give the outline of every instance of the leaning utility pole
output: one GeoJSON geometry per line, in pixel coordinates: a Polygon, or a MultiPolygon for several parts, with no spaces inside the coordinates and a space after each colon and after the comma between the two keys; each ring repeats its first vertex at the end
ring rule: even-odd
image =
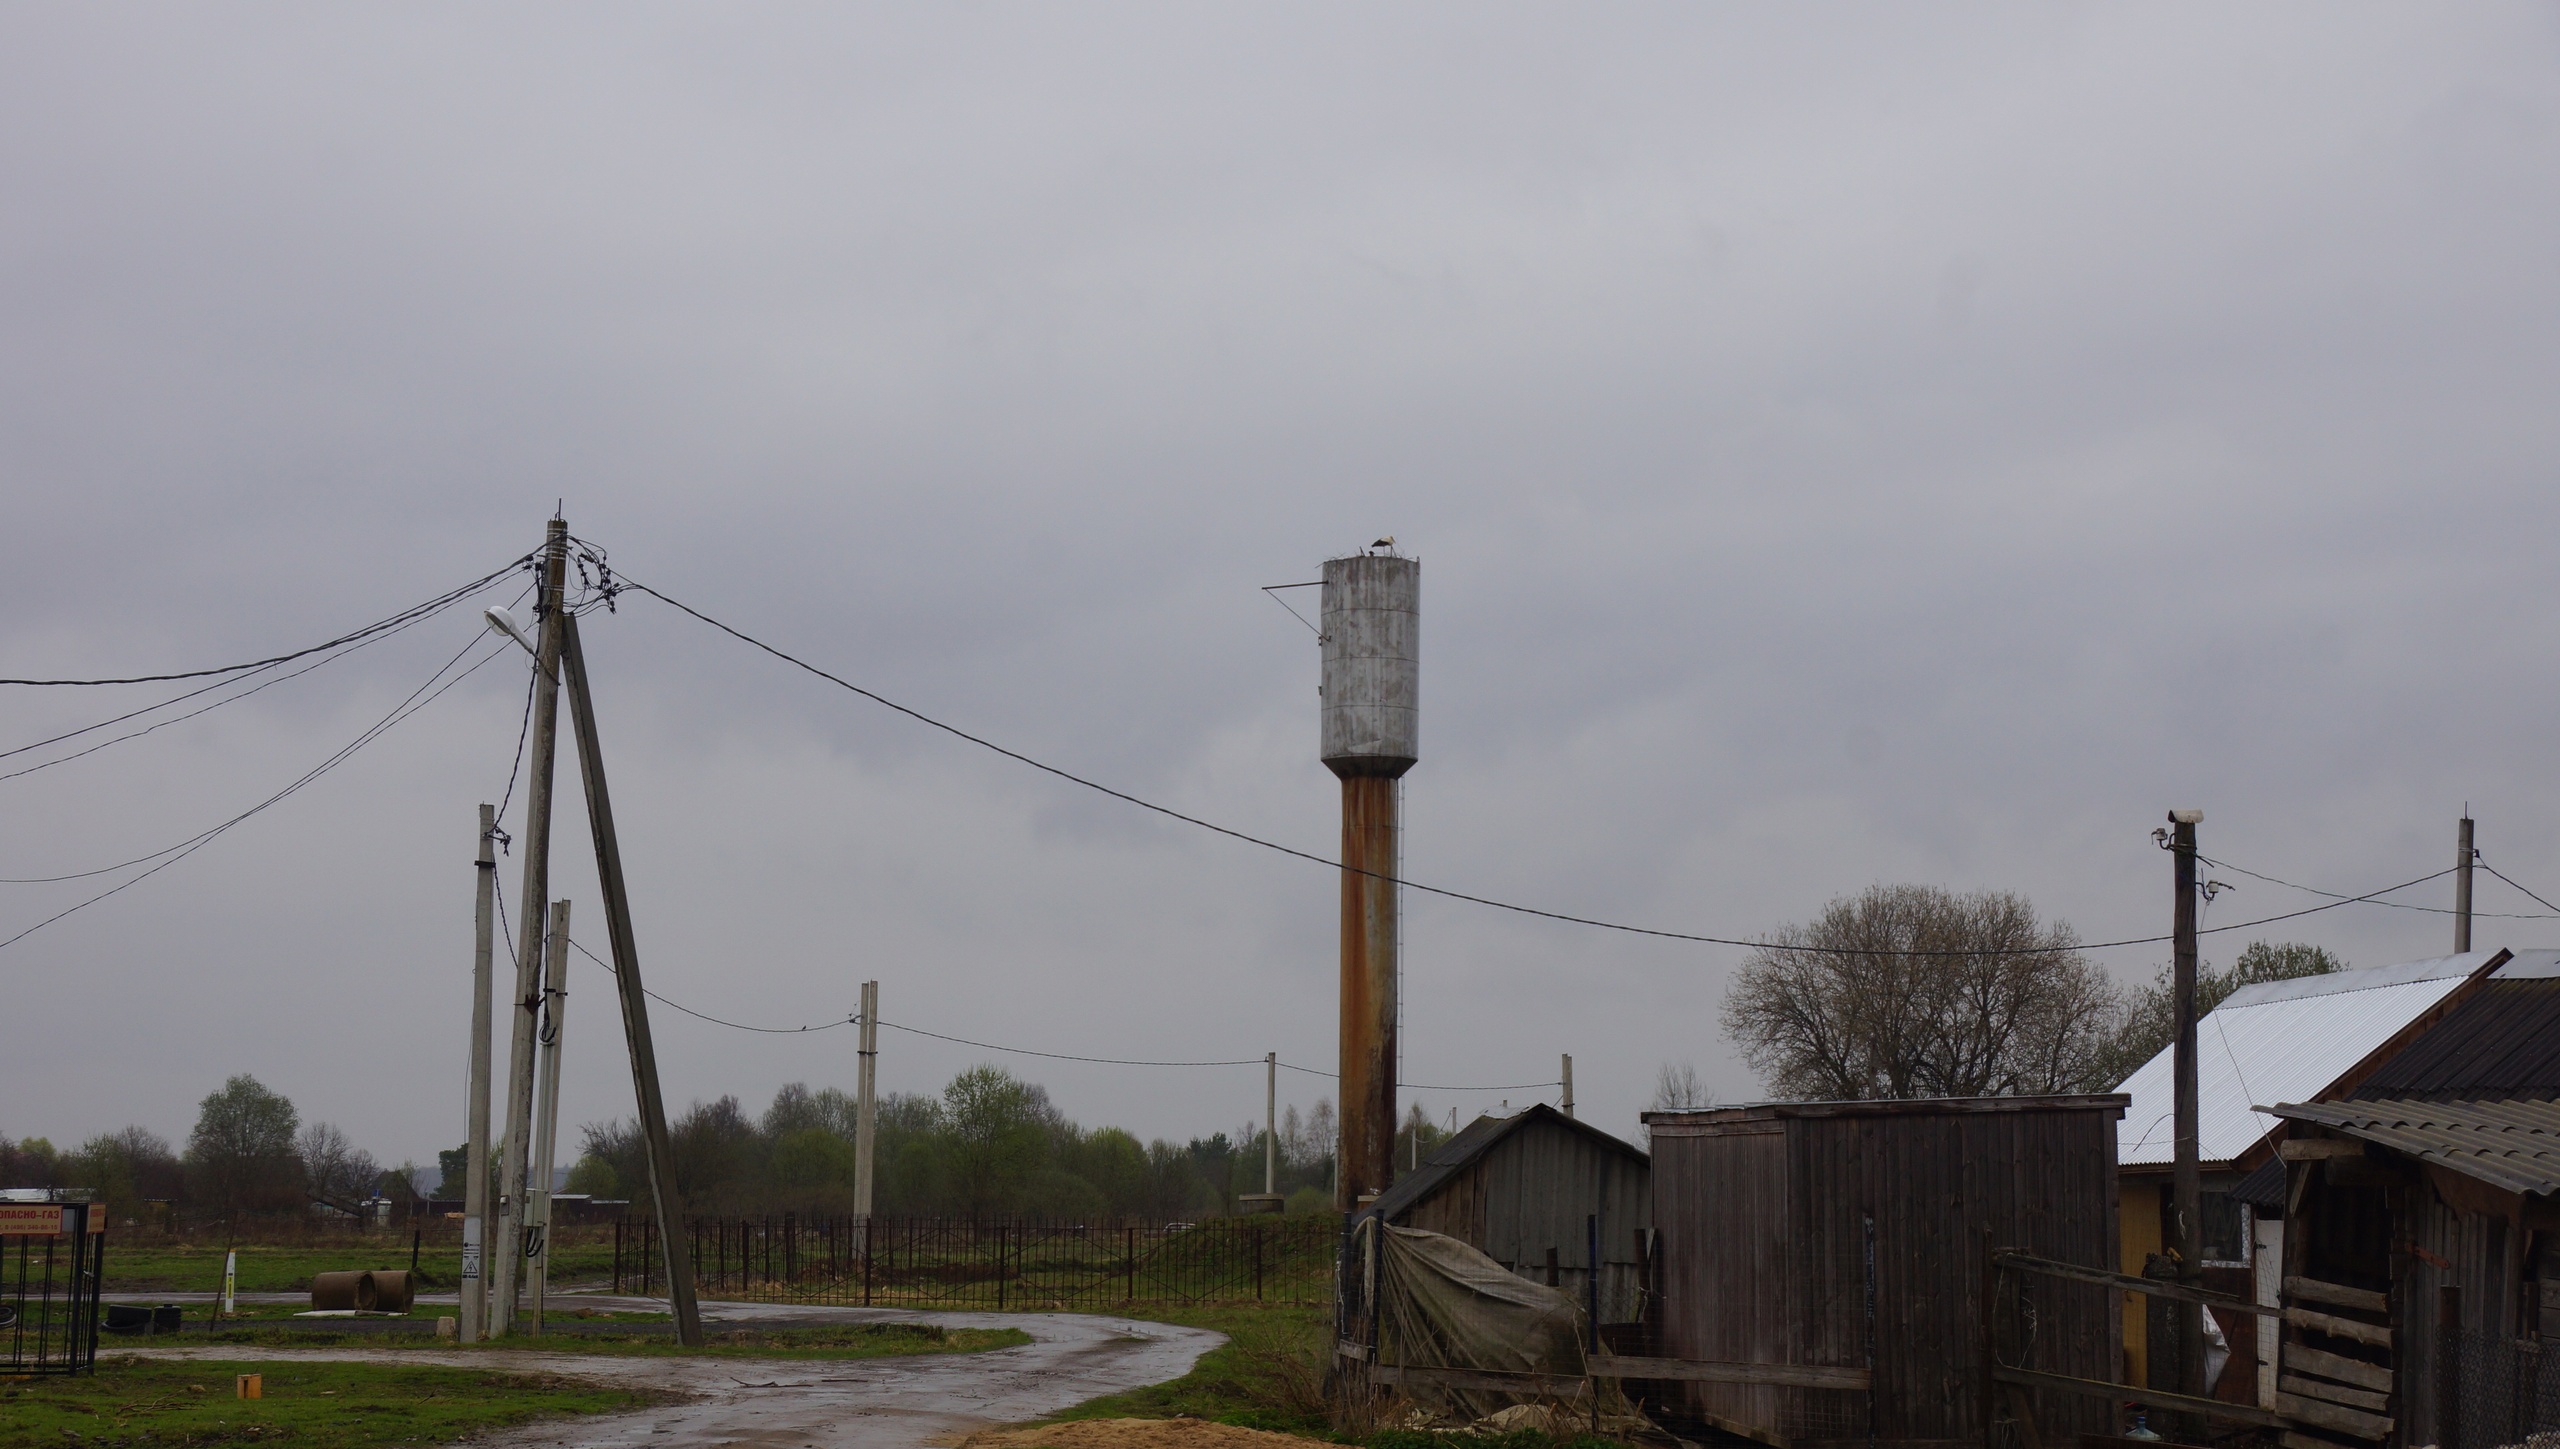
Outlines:
{"type": "Polygon", "coordinates": [[[2454,933],[2454,949],[2457,954],[2472,950],[2473,867],[2476,854],[2474,846],[2474,820],[2467,814],[2467,807],[2459,822],[2454,933]]]}
{"type": "Polygon", "coordinates": [[[553,1187],[562,1048],[565,1040],[566,969],[569,945],[570,902],[563,899],[552,904],[543,993],[543,1022],[532,1187],[529,1191],[531,1306],[532,1332],[542,1333],[547,1281],[548,1254],[552,1243],[553,1187]]]}
{"type": "Polygon", "coordinates": [[[458,1329],[461,1342],[478,1342],[484,1335],[487,1297],[484,1273],[486,1229],[490,1219],[489,1159],[491,1046],[494,941],[495,807],[483,802],[479,807],[472,1015],[468,1058],[466,1176],[458,1329]]]}
{"type": "Polygon", "coordinates": [[[866,981],[861,986],[855,1148],[854,1210],[858,1219],[868,1222],[874,1205],[875,1100],[877,1043],[878,981],[866,981]]]}
{"type": "Polygon", "coordinates": [[[544,939],[544,905],[549,899],[548,869],[553,803],[568,536],[565,520],[556,517],[549,522],[538,596],[539,638],[536,653],[531,726],[532,755],[524,833],[526,849],[520,905],[523,918],[518,949],[499,1222],[494,1297],[487,1328],[491,1337],[504,1336],[512,1327],[524,1255],[525,1203],[534,1088],[534,1055],[544,939]]]}
{"type": "MultiPolygon", "coordinates": [[[[2174,869],[2173,947],[2175,1044],[2174,1051],[2174,1163],[2171,1243],[2179,1280],[2190,1289],[2201,1288],[2197,1028],[2197,931],[2196,828],[2204,814],[2199,808],[2169,811],[2174,869]]],[[[2191,1304],[2178,1304],[2175,1313],[2179,1393],[2199,1397],[2206,1393],[2202,1329],[2191,1304]]]]}
{"type": "Polygon", "coordinates": [[[704,1340],[681,1204],[673,1179],[672,1153],[636,949],[636,940],[586,668],[574,617],[561,617],[561,658],[566,668],[576,737],[622,1018],[625,1027],[652,1202],[680,1341],[689,1347],[700,1347],[704,1340]]]}

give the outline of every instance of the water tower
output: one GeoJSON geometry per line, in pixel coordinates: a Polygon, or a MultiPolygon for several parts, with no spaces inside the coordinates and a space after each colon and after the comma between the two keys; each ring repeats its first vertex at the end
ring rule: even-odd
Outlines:
{"type": "Polygon", "coordinates": [[[1325,563],[1321,601],[1321,759],[1340,780],[1342,803],[1342,881],[1340,1023],[1340,1169],[1337,1175],[1337,1207],[1348,1210],[1392,1184],[1397,1113],[1398,891],[1400,868],[1400,778],[1416,762],[1418,735],[1418,561],[1374,550],[1325,563]]]}

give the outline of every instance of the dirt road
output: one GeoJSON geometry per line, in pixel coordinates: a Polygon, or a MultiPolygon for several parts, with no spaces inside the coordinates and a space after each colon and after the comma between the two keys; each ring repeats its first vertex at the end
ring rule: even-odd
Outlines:
{"type": "MultiPolygon", "coordinates": [[[[706,1322],[725,1325],[924,1320],[952,1327],[1014,1327],[1035,1339],[1029,1346],[978,1353],[839,1361],[581,1355],[532,1349],[280,1349],[228,1345],[147,1350],[151,1355],[205,1360],[280,1359],[359,1360],[540,1370],[605,1382],[638,1383],[700,1395],[692,1402],[631,1414],[530,1426],[475,1442],[492,1446],[598,1449],[679,1445],[891,1449],[950,1442],[990,1424],[1034,1419],[1092,1397],[1177,1378],[1224,1338],[1212,1331],[1081,1314],[934,1313],[705,1303],[706,1322]]],[[[573,1302],[602,1310],[663,1308],[663,1302],[580,1295],[573,1302]]]]}

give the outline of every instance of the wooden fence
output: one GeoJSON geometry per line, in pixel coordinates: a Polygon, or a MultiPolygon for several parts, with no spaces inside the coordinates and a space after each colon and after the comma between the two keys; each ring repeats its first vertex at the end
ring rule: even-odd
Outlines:
{"type": "MultiPolygon", "coordinates": [[[[1330,1215],[1224,1218],[1189,1224],[1061,1224],[1012,1219],[782,1217],[696,1218],[686,1223],[698,1293],[705,1297],[777,1302],[1011,1309],[1254,1302],[1299,1306],[1329,1306],[1339,1223],[1330,1215]]],[[[615,1292],[664,1292],[664,1271],[653,1220],[626,1216],[614,1229],[615,1292]]]]}

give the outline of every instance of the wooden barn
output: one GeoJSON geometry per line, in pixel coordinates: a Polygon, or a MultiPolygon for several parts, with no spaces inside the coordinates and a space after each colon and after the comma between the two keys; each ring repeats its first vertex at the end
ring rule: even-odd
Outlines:
{"type": "MultiPolygon", "coordinates": [[[[2112,1268],[2117,1256],[2116,1126],[2128,1100],[2120,1095],[1764,1104],[1702,1111],[1649,1113],[1658,1252],[1655,1351],[1670,1359],[1871,1371],[1867,1391],[1728,1381],[1662,1385],[1674,1415],[1786,1449],[1822,1442],[1917,1444],[1983,1440],[1987,1394],[1982,1344],[1990,1246],[2090,1268],[2112,1268]]],[[[2121,1317],[2109,1291],[2082,1282],[2038,1286],[2033,1344],[2008,1352],[2042,1372],[2113,1381],[2119,1368],[2121,1317]]],[[[2047,1440],[2118,1429],[2105,1401],[2036,1392],[2032,1408],[2047,1440]]]]}
{"type": "Polygon", "coordinates": [[[1368,1209],[1393,1225],[1437,1232],[1467,1242],[1520,1276],[1569,1290],[1578,1302],[1588,1302],[1594,1230],[1600,1246],[1600,1320],[1610,1324],[1635,1317],[1644,1237],[1653,1225],[1648,1156],[1637,1147],[1541,1103],[1511,1117],[1481,1117],[1436,1149],[1368,1209]]]}

